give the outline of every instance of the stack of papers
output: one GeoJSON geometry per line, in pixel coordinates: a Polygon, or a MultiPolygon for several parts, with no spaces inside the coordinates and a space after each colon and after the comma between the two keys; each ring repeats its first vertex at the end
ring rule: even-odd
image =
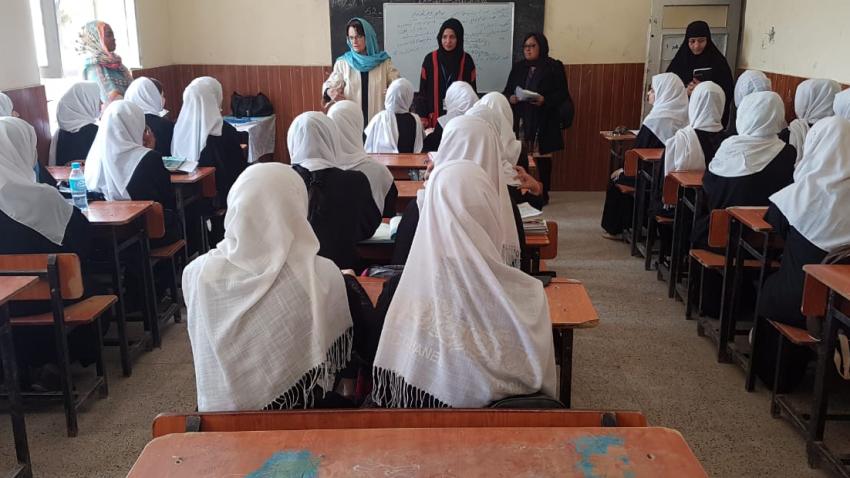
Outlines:
{"type": "Polygon", "coordinates": [[[539,93],[521,88],[521,87],[517,86],[515,90],[515,95],[519,101],[530,101],[535,100],[541,98],[541,95],[539,93]]]}
{"type": "Polygon", "coordinates": [[[523,224],[524,230],[526,235],[548,235],[548,228],[547,224],[545,220],[541,218],[535,218],[537,219],[523,220],[523,224]]]}
{"type": "Polygon", "coordinates": [[[535,218],[542,215],[541,211],[536,209],[526,202],[527,203],[518,204],[518,209],[523,220],[535,218]]]}

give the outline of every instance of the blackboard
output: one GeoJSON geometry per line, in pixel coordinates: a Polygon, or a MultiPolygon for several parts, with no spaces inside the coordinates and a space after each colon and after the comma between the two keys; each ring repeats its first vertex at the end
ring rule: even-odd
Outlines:
{"type": "MultiPolygon", "coordinates": [[[[332,55],[331,64],[335,62],[337,58],[348,50],[346,39],[346,25],[352,17],[361,17],[365,19],[374,27],[379,40],[379,44],[383,49],[383,4],[388,3],[492,3],[484,0],[437,1],[423,0],[407,0],[396,2],[386,2],[374,0],[329,0],[330,12],[330,34],[332,55]]],[[[544,22],[545,0],[514,1],[514,33],[513,48],[515,60],[520,60],[522,53],[521,48],[522,40],[528,32],[543,32],[544,22]]],[[[437,31],[434,32],[433,49],[437,48],[437,31]]],[[[504,3],[505,0],[494,0],[495,3],[504,3]]]]}

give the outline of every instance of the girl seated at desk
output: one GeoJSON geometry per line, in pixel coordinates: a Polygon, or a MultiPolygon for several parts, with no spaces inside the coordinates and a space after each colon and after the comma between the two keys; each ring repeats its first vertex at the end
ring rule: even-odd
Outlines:
{"type": "Polygon", "coordinates": [[[796,118],[788,127],[787,143],[795,147],[797,153],[796,162],[800,162],[804,155],[804,146],[806,137],[811,127],[820,120],[834,115],[833,106],[835,95],[842,90],[836,81],[825,79],[810,79],[802,82],[797,88],[795,95],[795,108],[796,118]]]}
{"type": "MultiPolygon", "coordinates": [[[[795,182],[771,196],[766,219],[785,243],[779,270],[767,278],[761,292],[759,316],[800,328],[806,328],[806,319],[800,312],[805,278],[804,265],[821,263],[827,255],[850,246],[850,223],[847,219],[846,207],[850,202],[850,123],[840,118],[826,118],[815,125],[807,136],[804,157],[794,174],[795,182]]],[[[795,346],[786,342],[783,346],[783,375],[780,379],[780,389],[788,391],[796,387],[804,375],[808,361],[813,356],[808,348],[795,346]]],[[[778,335],[774,328],[764,323],[758,327],[759,341],[756,365],[759,376],[767,385],[773,385],[778,335]]]]}
{"type": "Polygon", "coordinates": [[[444,129],[450,120],[458,116],[462,115],[474,105],[479,99],[477,94],[470,84],[462,81],[455,81],[449,87],[446,93],[444,102],[446,113],[438,118],[432,132],[424,139],[423,151],[428,152],[437,151],[440,146],[444,129]]]}
{"type": "Polygon", "coordinates": [[[165,108],[165,99],[161,83],[157,80],[145,77],[141,77],[134,80],[127,89],[125,99],[139,106],[145,114],[145,122],[156,140],[155,150],[165,157],[171,156],[171,146],[174,129],[174,123],[165,116],[168,112],[165,108]]]}
{"type": "Polygon", "coordinates": [[[102,193],[107,201],[138,200],[155,201],[163,206],[165,218],[165,237],[151,240],[151,247],[155,248],[174,243],[181,238],[181,230],[175,213],[176,201],[168,170],[164,166],[162,155],[144,144],[150,145],[154,139],[146,128],[144,114],[139,107],[127,100],[116,100],[111,103],[104,112],[102,123],[86,161],[85,173],[86,183],[91,190],[102,193]]]}
{"type": "Polygon", "coordinates": [[[332,259],[340,269],[358,269],[362,267],[356,248],[357,243],[371,237],[380,224],[382,215],[376,204],[368,178],[361,171],[341,169],[340,133],[332,120],[322,113],[306,112],[295,118],[288,132],[287,143],[294,170],[302,177],[310,200],[308,218],[320,243],[319,255],[332,259]]]}
{"type": "Polygon", "coordinates": [[[751,93],[762,91],[772,91],[772,82],[762,71],[756,70],[747,70],[742,73],[735,84],[734,97],[734,109],[729,119],[729,125],[727,130],[731,136],[737,134],[736,121],[736,113],[743,99],[751,93]]]}
{"type": "Polygon", "coordinates": [[[101,113],[101,98],[99,86],[93,82],[80,82],[74,84],[58,101],[56,109],[56,117],[59,128],[52,138],[49,155],[49,165],[63,166],[73,161],[79,161],[85,159],[98,131],[97,122],[101,113]]]}
{"type": "Polygon", "coordinates": [[[347,99],[334,104],[328,111],[328,116],[335,124],[339,132],[340,146],[337,163],[339,168],[345,170],[359,171],[365,175],[369,182],[374,202],[383,217],[392,217],[396,215],[395,205],[398,195],[393,176],[389,169],[368,156],[364,150],[362,137],[363,127],[362,115],[357,104],[347,99]]]}
{"type": "Polygon", "coordinates": [[[373,400],[380,406],[395,408],[429,408],[442,407],[479,408],[506,397],[540,392],[554,397],[556,383],[553,345],[547,298],[540,281],[506,264],[504,258],[504,230],[500,197],[489,174],[472,162],[455,160],[436,166],[424,194],[421,222],[404,272],[388,281],[378,301],[378,310],[385,318],[373,370],[373,400]]]}
{"type": "Polygon", "coordinates": [[[419,116],[409,111],[414,98],[414,92],[412,84],[406,78],[398,78],[391,83],[386,94],[385,109],[374,116],[365,129],[366,141],[365,148],[368,153],[422,153],[424,134],[419,116]]]}
{"type": "MultiPolygon", "coordinates": [[[[89,222],[82,213],[67,202],[55,188],[37,183],[33,169],[37,162],[36,135],[34,128],[23,120],[11,117],[0,117],[0,231],[0,254],[32,254],[73,253],[79,257],[85,281],[87,277],[86,269],[91,247],[91,232],[89,222]]],[[[52,329],[27,328],[15,328],[14,341],[25,382],[37,389],[59,389],[59,371],[54,364],[58,362],[52,329]],[[31,371],[28,367],[38,368],[31,371]]],[[[94,343],[94,325],[75,328],[69,335],[69,353],[71,361],[80,361],[84,366],[94,362],[96,358],[94,343]]],[[[49,303],[35,303],[15,302],[10,304],[11,316],[23,316],[43,313],[51,311],[49,303]]],[[[86,293],[92,293],[87,286],[86,293]]]]}
{"type": "Polygon", "coordinates": [[[187,324],[193,352],[199,412],[351,406],[332,392],[337,375],[348,363],[353,349],[362,357],[374,357],[379,332],[363,322],[363,310],[351,305],[346,288],[359,285],[353,277],[345,277],[332,261],[318,255],[320,244],[308,221],[308,194],[299,175],[286,165],[273,163],[251,166],[234,184],[226,217],[228,224],[224,240],[208,253],[201,256],[186,267],[182,280],[187,309],[187,324]]]}
{"type": "MultiPolygon", "coordinates": [[[[679,77],[672,73],[662,73],[652,77],[652,86],[647,94],[647,102],[653,107],[644,120],[634,144],[634,149],[651,148],[664,148],[667,141],[672,138],[677,131],[688,124],[688,97],[684,85],[679,77]]],[[[622,168],[612,173],[606,195],[601,224],[605,232],[602,236],[607,239],[619,240],[623,230],[631,224],[633,211],[633,197],[620,191],[618,185],[635,186],[635,177],[624,177],[622,168]]]]}
{"type": "Polygon", "coordinates": [[[712,82],[702,82],[694,88],[689,104],[689,125],[677,131],[673,137],[666,142],[664,175],[674,171],[704,171],[713,159],[720,144],[729,136],[723,129],[722,119],[725,100],[725,94],[720,86],[712,82]]]}

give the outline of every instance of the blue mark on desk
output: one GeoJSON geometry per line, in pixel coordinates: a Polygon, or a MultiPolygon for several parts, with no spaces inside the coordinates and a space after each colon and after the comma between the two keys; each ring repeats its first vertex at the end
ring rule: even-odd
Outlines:
{"type": "Polygon", "coordinates": [[[262,467],[246,476],[246,478],[314,478],[318,477],[318,468],[320,461],[318,457],[314,457],[309,451],[305,450],[300,451],[283,451],[275,453],[272,457],[267,460],[262,467]]]}
{"type": "MultiPolygon", "coordinates": [[[[609,460],[619,461],[623,466],[627,466],[631,463],[626,455],[620,454],[612,457],[609,453],[609,447],[623,447],[624,441],[621,437],[600,435],[601,436],[587,436],[579,438],[574,441],[575,448],[581,459],[577,465],[582,477],[589,478],[599,478],[603,476],[596,473],[594,464],[592,460],[594,456],[601,456],[605,457],[609,460]]],[[[635,472],[628,470],[623,470],[623,478],[636,478],[635,472]]]]}

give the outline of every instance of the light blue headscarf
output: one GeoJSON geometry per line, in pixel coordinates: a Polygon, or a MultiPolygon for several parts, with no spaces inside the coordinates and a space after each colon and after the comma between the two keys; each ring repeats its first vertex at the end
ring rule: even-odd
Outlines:
{"type": "Polygon", "coordinates": [[[362,25],[366,40],[366,55],[357,53],[352,47],[350,40],[345,40],[350,50],[338,58],[344,60],[357,70],[361,72],[369,72],[391,57],[384,51],[378,51],[379,47],[376,33],[370,23],[360,17],[356,17],[351,20],[358,20],[362,25]]]}

